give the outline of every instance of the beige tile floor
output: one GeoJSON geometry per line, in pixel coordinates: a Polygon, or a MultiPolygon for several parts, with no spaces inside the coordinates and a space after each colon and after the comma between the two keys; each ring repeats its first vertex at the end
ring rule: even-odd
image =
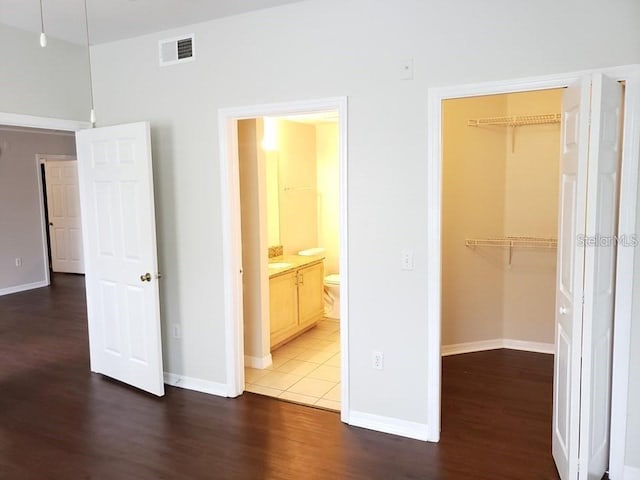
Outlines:
{"type": "Polygon", "coordinates": [[[266,369],[245,368],[245,390],[251,392],[280,398],[300,403],[340,411],[340,352],[339,321],[325,318],[314,328],[272,352],[273,364],[266,369]]]}

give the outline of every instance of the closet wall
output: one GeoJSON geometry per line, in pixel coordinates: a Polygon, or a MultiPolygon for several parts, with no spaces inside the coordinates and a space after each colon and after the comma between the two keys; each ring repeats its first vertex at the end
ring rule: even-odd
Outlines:
{"type": "Polygon", "coordinates": [[[474,128],[466,126],[469,118],[507,115],[507,99],[503,95],[447,100],[443,106],[443,186],[442,209],[442,345],[456,344],[494,339],[502,337],[503,299],[504,280],[502,252],[496,249],[471,250],[465,246],[465,239],[471,237],[500,236],[504,235],[506,162],[505,149],[507,136],[504,128],[474,128]]]}
{"type": "MultiPolygon", "coordinates": [[[[517,127],[514,136],[508,135],[506,150],[505,213],[505,236],[534,236],[544,238],[557,238],[560,141],[560,129],[558,124],[548,124],[517,127]]],[[[503,338],[550,344],[554,343],[555,319],[555,295],[556,249],[522,249],[514,253],[510,268],[505,270],[503,309],[503,338]]],[[[550,91],[530,92],[507,95],[507,115],[560,113],[563,88],[550,91]]]]}
{"type": "Polygon", "coordinates": [[[513,128],[501,126],[468,127],[468,119],[523,114],[559,113],[560,109],[561,90],[448,100],[443,105],[443,246],[442,344],[446,346],[497,340],[501,339],[552,344],[554,335],[554,314],[556,249],[513,249],[510,260],[508,249],[489,247],[465,247],[465,238],[513,236],[557,237],[557,203],[560,132],[558,125],[539,125],[513,128]]]}

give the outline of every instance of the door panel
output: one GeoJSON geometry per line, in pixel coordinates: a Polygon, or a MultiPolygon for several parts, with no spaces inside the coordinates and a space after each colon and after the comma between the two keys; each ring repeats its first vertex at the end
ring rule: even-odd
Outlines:
{"type": "Polygon", "coordinates": [[[552,453],[562,480],[599,480],[608,468],[611,380],[612,340],[615,284],[616,243],[621,147],[623,88],[618,82],[597,74],[568,87],[563,98],[562,146],[557,277],[556,351],[554,369],[553,427],[552,453]]]}
{"type": "Polygon", "coordinates": [[[559,224],[556,301],[556,348],[554,360],[554,380],[552,434],[552,453],[562,480],[573,480],[577,479],[579,436],[580,387],[580,372],[582,311],[584,246],[577,241],[578,234],[584,230],[586,206],[590,96],[590,78],[586,77],[567,88],[563,96],[562,117],[562,155],[560,165],[559,224]]]}
{"type": "Polygon", "coordinates": [[[589,148],[589,176],[586,227],[587,238],[596,240],[594,245],[586,247],[585,258],[585,298],[583,326],[580,431],[580,465],[584,466],[579,473],[580,480],[599,480],[608,468],[611,383],[612,339],[614,311],[615,271],[617,249],[615,237],[617,231],[623,99],[623,88],[618,82],[597,73],[593,78],[591,100],[591,132],[589,148]]]}
{"type": "Polygon", "coordinates": [[[45,161],[45,183],[47,194],[47,199],[52,267],[53,272],[74,273],[84,273],[84,259],[82,241],[82,234],[78,180],[77,162],[72,160],[58,161],[45,161]]]}
{"type": "Polygon", "coordinates": [[[91,363],[91,369],[157,395],[164,395],[162,360],[155,222],[149,126],[146,122],[80,131],[77,135],[77,140],[87,272],[86,277],[91,363]]]}
{"type": "Polygon", "coordinates": [[[270,324],[270,343],[271,347],[279,343],[291,335],[298,328],[298,311],[297,272],[293,271],[288,273],[274,277],[269,280],[270,324]]]}

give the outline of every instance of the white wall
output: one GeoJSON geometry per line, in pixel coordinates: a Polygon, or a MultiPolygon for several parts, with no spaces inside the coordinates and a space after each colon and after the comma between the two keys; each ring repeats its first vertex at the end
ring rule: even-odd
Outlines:
{"type": "Polygon", "coordinates": [[[3,45],[0,69],[0,113],[13,113],[73,120],[89,120],[89,84],[87,48],[50,38],[46,49],[39,46],[39,34],[28,32],[4,25],[0,23],[0,45],[3,45]]]}
{"type": "Polygon", "coordinates": [[[350,405],[352,410],[427,424],[427,269],[438,267],[427,262],[427,93],[429,87],[537,75],[640,62],[640,3],[635,0],[542,0],[535,2],[500,0],[449,2],[445,0],[312,0],[92,48],[98,120],[103,125],[146,119],[152,122],[160,265],[166,276],[162,293],[162,310],[165,326],[177,320],[183,323],[183,340],[165,339],[165,366],[169,372],[225,383],[224,310],[217,111],[222,107],[349,95],[348,169],[350,298],[350,405]],[[161,68],[157,64],[157,41],[183,33],[195,33],[197,60],[183,65],[161,68]],[[401,271],[400,253],[403,248],[415,251],[415,271],[401,271]],[[409,56],[414,59],[414,81],[400,80],[402,60],[409,56]],[[385,370],[378,371],[371,368],[371,350],[385,353],[385,370]]]}
{"type": "Polygon", "coordinates": [[[38,177],[40,168],[36,161],[36,154],[75,155],[75,139],[73,133],[50,133],[38,130],[4,128],[0,125],[0,294],[21,290],[46,281],[45,254],[43,243],[38,177]],[[16,267],[15,261],[18,257],[22,259],[22,266],[16,267]]]}

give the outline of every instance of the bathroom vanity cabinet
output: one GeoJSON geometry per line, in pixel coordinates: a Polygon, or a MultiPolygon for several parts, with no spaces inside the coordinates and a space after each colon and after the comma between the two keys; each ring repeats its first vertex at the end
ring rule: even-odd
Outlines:
{"type": "Polygon", "coordinates": [[[269,280],[270,320],[270,343],[272,349],[285,343],[316,324],[323,317],[324,311],[323,289],[324,269],[322,260],[295,266],[291,269],[271,276],[269,280]]]}

